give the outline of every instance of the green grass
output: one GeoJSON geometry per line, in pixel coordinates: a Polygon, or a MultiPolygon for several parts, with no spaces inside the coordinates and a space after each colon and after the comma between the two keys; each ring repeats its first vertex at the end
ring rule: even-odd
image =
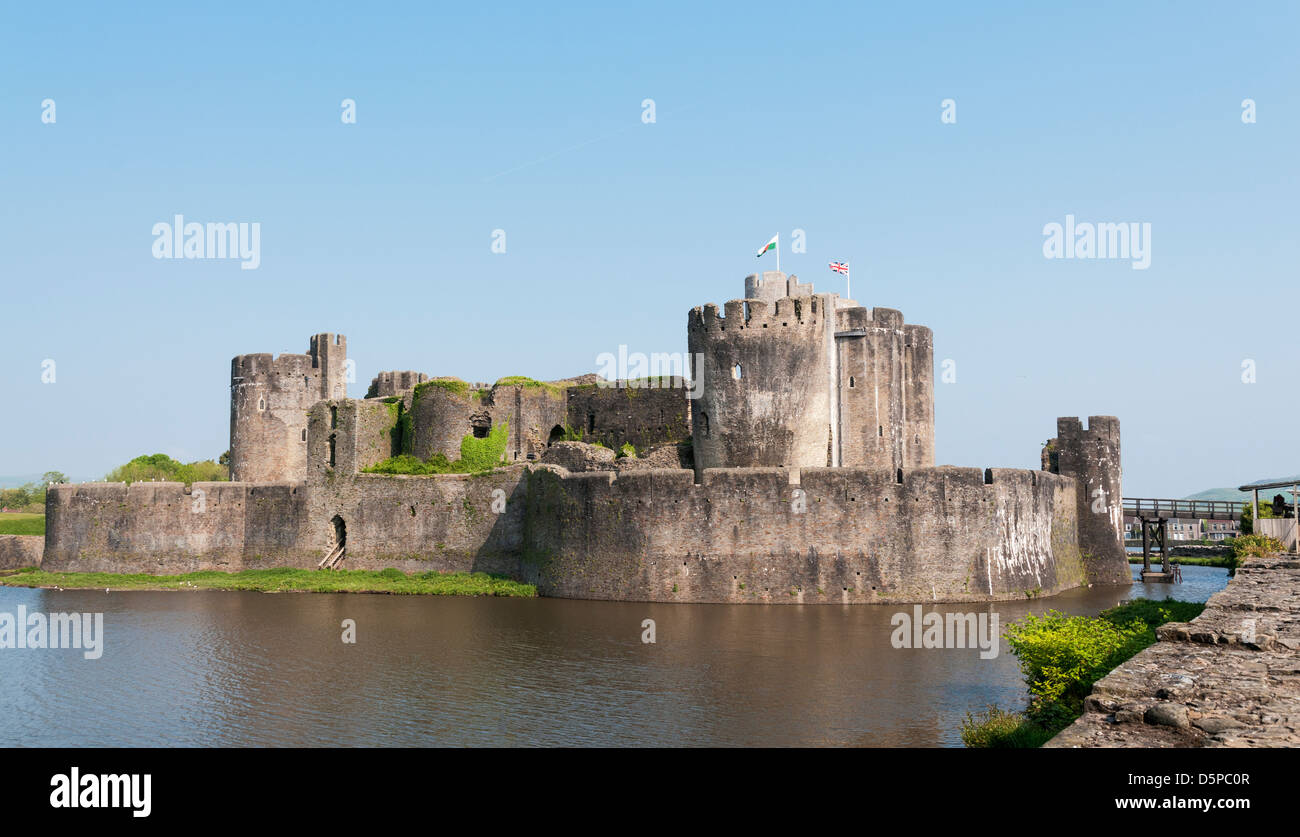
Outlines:
{"type": "Polygon", "coordinates": [[[536,588],[499,575],[484,573],[448,573],[428,572],[409,575],[392,567],[381,571],[359,570],[306,570],[289,568],[232,572],[207,571],[168,575],[65,572],[48,572],[33,568],[25,568],[12,574],[0,575],[0,585],[24,587],[47,587],[128,590],[237,590],[268,592],[363,592],[416,595],[536,597],[536,588]]]}
{"type": "MultiPolygon", "coordinates": [[[[1235,559],[1229,555],[1222,556],[1196,557],[1173,556],[1170,562],[1185,566],[1204,566],[1233,568],[1236,564],[1235,559]]],[[[1142,556],[1129,556],[1129,563],[1140,565],[1144,562],[1142,556]]],[[[1160,559],[1157,557],[1152,559],[1153,568],[1160,567],[1160,559]]]]}
{"type": "Polygon", "coordinates": [[[45,535],[45,515],[32,513],[0,513],[0,535],[45,535]]]}

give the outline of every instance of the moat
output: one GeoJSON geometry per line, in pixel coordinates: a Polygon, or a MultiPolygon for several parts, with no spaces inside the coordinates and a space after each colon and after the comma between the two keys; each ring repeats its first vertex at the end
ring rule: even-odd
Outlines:
{"type": "MultiPolygon", "coordinates": [[[[1005,649],[993,660],[980,660],[979,650],[901,650],[890,647],[890,616],[911,606],[762,606],[652,604],[559,600],[380,596],[376,595],[64,591],[0,588],[0,612],[104,612],[104,654],[94,661],[73,650],[0,650],[0,742],[6,746],[533,746],[961,746],[959,728],[967,710],[1020,705],[1025,691],[1015,658],[1005,649]],[[343,619],[356,620],[357,644],[341,642],[343,619]],[[642,619],[656,620],[656,644],[642,643],[642,619]]],[[[1203,601],[1227,583],[1226,569],[1188,566],[1182,584],[1075,589],[1038,601],[926,606],[926,611],[998,612],[1003,625],[1024,615],[1054,609],[1087,616],[1134,596],[1203,601]]]]}

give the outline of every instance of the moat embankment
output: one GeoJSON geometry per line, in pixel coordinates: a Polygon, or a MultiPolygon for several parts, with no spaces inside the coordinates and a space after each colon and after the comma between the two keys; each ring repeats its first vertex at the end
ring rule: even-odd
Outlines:
{"type": "Polygon", "coordinates": [[[1300,747],[1300,562],[1294,555],[1248,559],[1225,589],[1211,597],[1203,614],[1189,623],[1170,623],[1157,629],[1158,641],[1097,682],[1085,704],[1084,715],[1045,746],[1057,747],[1300,747]]]}

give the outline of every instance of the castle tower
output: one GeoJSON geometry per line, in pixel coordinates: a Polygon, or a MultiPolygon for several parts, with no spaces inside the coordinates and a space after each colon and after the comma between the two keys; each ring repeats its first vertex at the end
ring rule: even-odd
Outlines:
{"type": "Polygon", "coordinates": [[[852,307],[838,309],[835,338],[839,399],[839,464],[846,466],[883,468],[895,471],[934,465],[933,331],[923,326],[903,323],[903,314],[895,309],[852,307]]]}
{"type": "MultiPolygon", "coordinates": [[[[1079,542],[1089,582],[1108,584],[1130,583],[1132,578],[1123,544],[1123,523],[1119,420],[1112,416],[1090,416],[1085,430],[1077,417],[1058,417],[1057,437],[1048,443],[1049,452],[1054,451],[1056,473],[1074,478],[1077,482],[1076,497],[1079,542]]],[[[1052,457],[1050,453],[1045,458],[1049,465],[1052,457]]]]}
{"type": "Polygon", "coordinates": [[[306,477],[307,451],[307,411],[319,400],[346,397],[346,337],[324,333],[311,336],[308,354],[282,354],[277,357],[267,353],[239,355],[232,360],[231,383],[231,433],[230,438],[231,480],[248,482],[303,481],[306,477]]]}
{"type": "Polygon", "coordinates": [[[699,468],[769,466],[808,467],[845,466],[887,469],[892,473],[934,464],[933,337],[929,328],[904,324],[902,314],[894,309],[866,309],[833,293],[816,293],[812,285],[774,271],[745,279],[746,299],[726,303],[726,317],[718,318],[716,305],[693,309],[688,319],[688,340],[692,356],[702,357],[702,396],[692,404],[695,457],[699,468]]]}
{"type": "Polygon", "coordinates": [[[724,305],[725,316],[719,316],[716,304],[695,308],[688,314],[688,346],[700,377],[700,397],[692,404],[693,446],[696,468],[773,466],[806,467],[826,466],[830,462],[831,432],[830,354],[827,345],[828,322],[834,323],[825,296],[789,297],[785,275],[772,272],[745,280],[747,290],[768,297],[729,301],[724,305]]]}

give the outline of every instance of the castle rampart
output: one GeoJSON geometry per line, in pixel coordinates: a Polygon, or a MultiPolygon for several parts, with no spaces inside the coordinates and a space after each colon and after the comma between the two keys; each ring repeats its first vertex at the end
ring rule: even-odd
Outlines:
{"type": "Polygon", "coordinates": [[[233,570],[282,566],[314,566],[300,548],[305,494],[302,484],[195,483],[189,488],[180,483],[135,482],[50,486],[47,495],[47,536],[42,568],[53,571],[176,573],[201,570],[233,570]]]}

